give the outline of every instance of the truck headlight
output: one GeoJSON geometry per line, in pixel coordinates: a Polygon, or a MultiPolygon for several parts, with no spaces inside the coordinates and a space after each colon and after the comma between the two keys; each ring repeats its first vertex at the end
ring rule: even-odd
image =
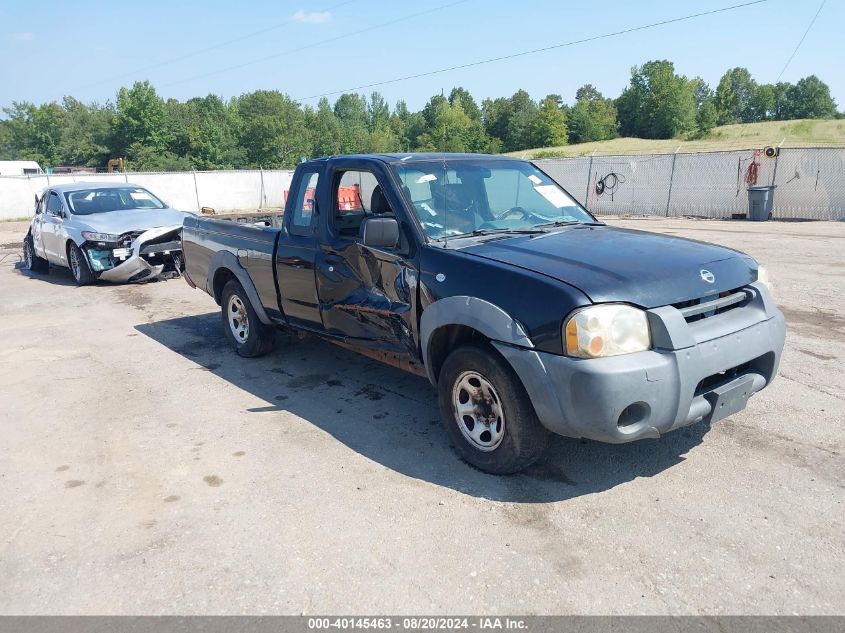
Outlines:
{"type": "Polygon", "coordinates": [[[87,231],[83,231],[82,234],[83,238],[88,241],[103,242],[117,242],[121,236],[110,234],[87,231]]]}
{"type": "Polygon", "coordinates": [[[565,322],[564,329],[565,348],[568,355],[581,358],[607,357],[647,350],[651,348],[651,340],[646,313],[642,310],[625,304],[605,304],[593,306],[577,311],[565,322]]]}
{"type": "Polygon", "coordinates": [[[757,273],[757,280],[766,287],[770,294],[774,297],[774,290],[773,285],[769,276],[767,269],[762,266],[758,266],[757,273]]]}

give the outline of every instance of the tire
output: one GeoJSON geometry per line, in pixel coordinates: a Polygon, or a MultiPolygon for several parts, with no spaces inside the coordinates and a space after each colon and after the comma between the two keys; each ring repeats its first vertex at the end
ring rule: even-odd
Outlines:
{"type": "Polygon", "coordinates": [[[87,258],[78,246],[74,242],[70,242],[68,248],[68,264],[75,281],[77,285],[82,286],[91,284],[96,280],[91,270],[87,258]]]}
{"type": "Polygon", "coordinates": [[[499,475],[516,473],[534,463],[544,452],[548,433],[539,421],[528,396],[519,378],[505,360],[489,346],[469,345],[453,351],[446,359],[440,371],[438,382],[438,395],[441,418],[454,447],[463,459],[480,470],[499,475]],[[458,408],[463,402],[465,408],[463,416],[458,408]]]}
{"type": "Polygon", "coordinates": [[[275,340],[275,328],[260,321],[247,295],[239,281],[232,279],[225,284],[221,297],[221,309],[224,331],[232,347],[242,357],[257,357],[265,355],[273,349],[275,340]]]}
{"type": "Polygon", "coordinates": [[[36,255],[32,236],[28,234],[23,243],[23,255],[24,269],[33,272],[49,272],[49,264],[47,260],[36,255]]]}

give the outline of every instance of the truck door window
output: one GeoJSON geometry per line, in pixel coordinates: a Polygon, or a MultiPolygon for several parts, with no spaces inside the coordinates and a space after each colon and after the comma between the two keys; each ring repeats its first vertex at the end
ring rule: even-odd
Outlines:
{"type": "Polygon", "coordinates": [[[391,213],[389,206],[382,194],[381,189],[376,178],[371,172],[366,171],[350,170],[342,173],[334,194],[334,205],[333,228],[340,236],[358,237],[363,220],[369,215],[391,213]]]}
{"type": "Polygon", "coordinates": [[[319,174],[315,172],[310,174],[304,173],[300,181],[299,189],[296,194],[289,230],[293,234],[306,236],[312,234],[312,225],[313,221],[317,186],[319,174]]]}

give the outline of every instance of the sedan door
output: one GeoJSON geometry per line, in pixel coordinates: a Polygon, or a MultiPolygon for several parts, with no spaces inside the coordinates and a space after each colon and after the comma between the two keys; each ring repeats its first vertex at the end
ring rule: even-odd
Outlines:
{"type": "Polygon", "coordinates": [[[67,265],[67,258],[65,250],[64,225],[67,216],[59,194],[54,191],[49,191],[45,196],[47,201],[41,228],[41,238],[46,259],[53,264],[67,265]]]}
{"type": "Polygon", "coordinates": [[[42,226],[44,221],[47,193],[40,198],[36,197],[35,213],[31,225],[31,233],[34,250],[37,256],[46,259],[46,253],[43,245],[42,232],[42,226]]]}

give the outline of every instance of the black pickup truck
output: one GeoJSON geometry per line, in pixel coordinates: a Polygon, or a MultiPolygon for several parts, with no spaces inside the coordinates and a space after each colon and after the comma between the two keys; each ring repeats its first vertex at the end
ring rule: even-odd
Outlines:
{"type": "Polygon", "coordinates": [[[616,443],[657,436],[695,422],[715,422],[744,408],[749,397],[769,384],[776,374],[784,342],[785,320],[771,298],[765,273],[752,258],[740,252],[700,242],[611,227],[597,220],[541,169],[528,162],[500,156],[441,154],[342,155],[303,162],[295,171],[280,227],[256,227],[196,216],[186,218],[182,236],[187,282],[208,292],[221,307],[223,327],[235,350],[243,356],[258,356],[271,350],[277,326],[308,332],[428,378],[437,389],[443,423],[456,449],[470,463],[490,473],[514,473],[539,458],[549,432],[616,443]]]}

